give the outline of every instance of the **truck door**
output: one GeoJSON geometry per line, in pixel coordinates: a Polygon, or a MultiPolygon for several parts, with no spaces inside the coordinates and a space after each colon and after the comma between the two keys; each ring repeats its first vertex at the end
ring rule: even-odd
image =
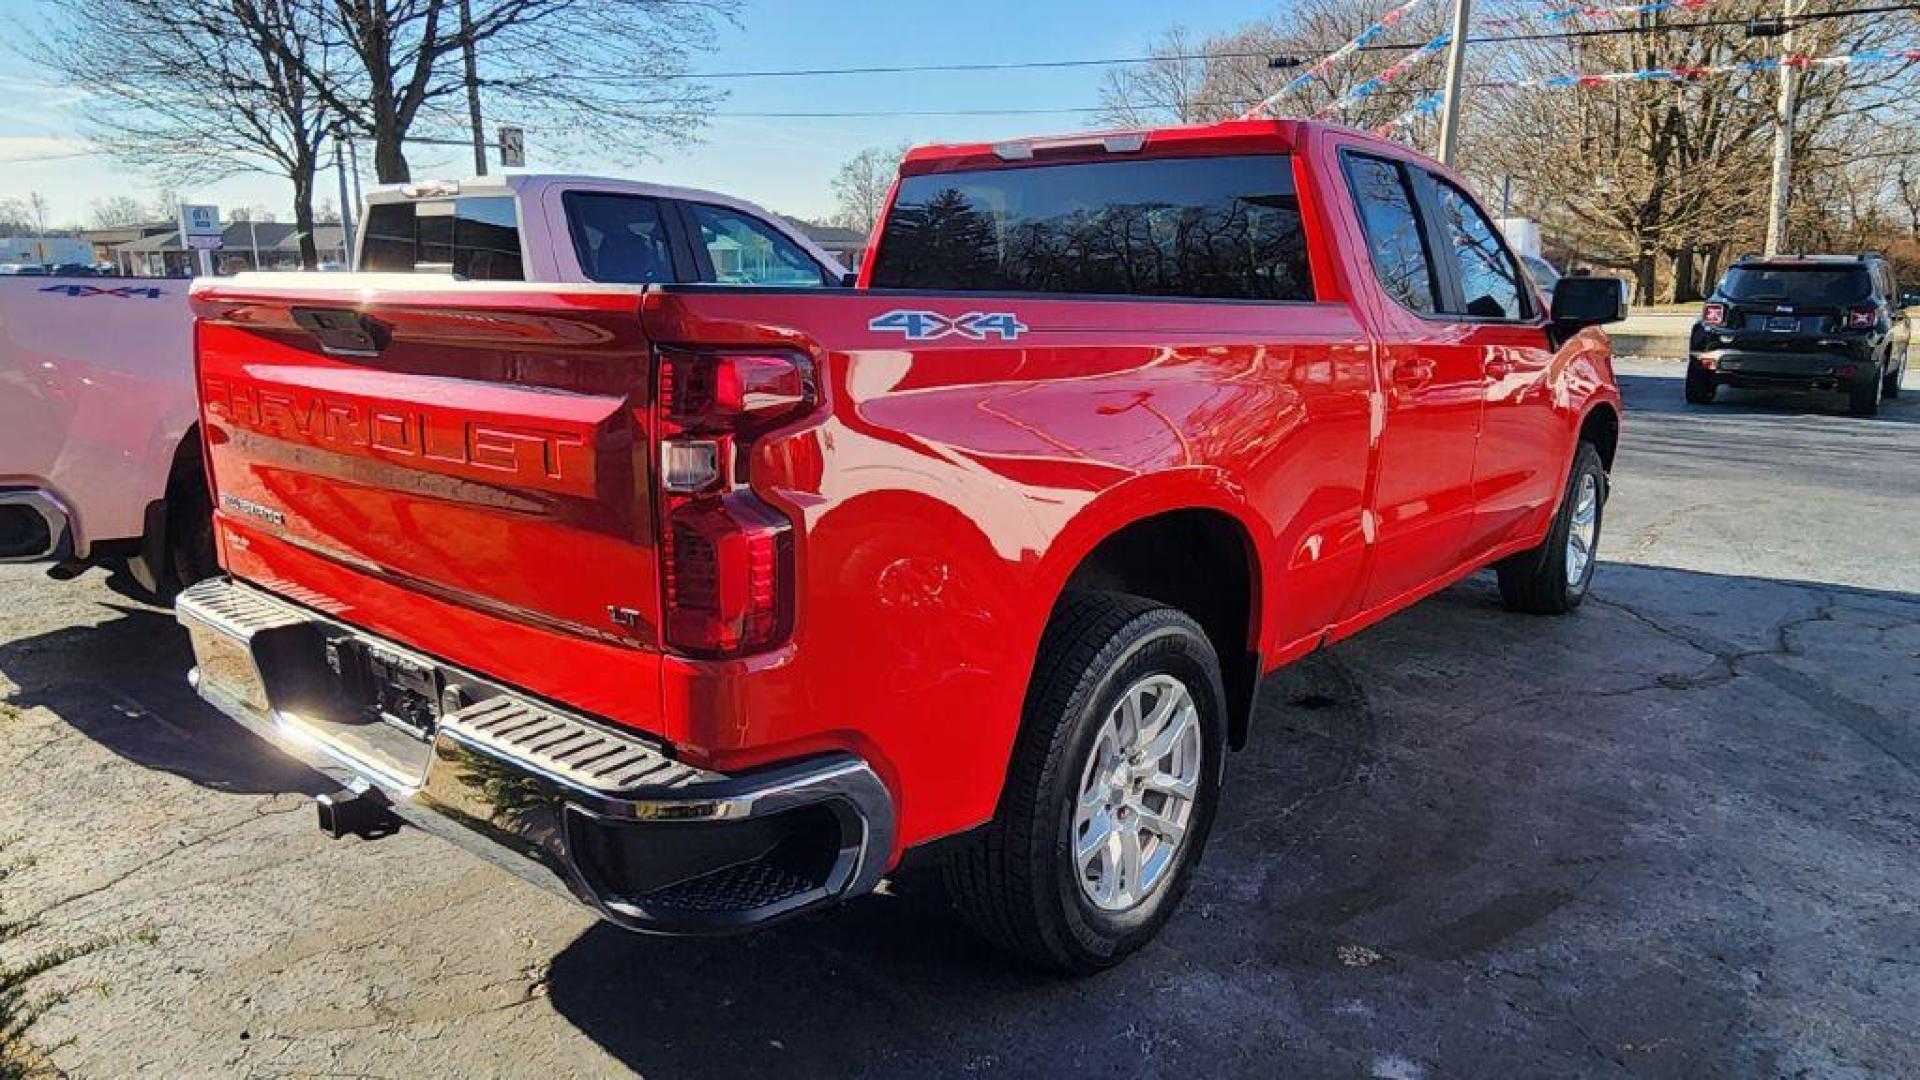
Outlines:
{"type": "Polygon", "coordinates": [[[1485,373],[1475,352],[1457,346],[1461,327],[1442,311],[1441,277],[1436,267],[1437,231],[1417,197],[1417,174],[1399,160],[1348,150],[1340,155],[1378,290],[1356,287],[1356,299],[1368,310],[1378,338],[1378,370],[1384,407],[1369,505],[1375,539],[1360,604],[1362,610],[1384,605],[1457,567],[1472,516],[1474,455],[1481,419],[1485,373]]]}
{"type": "Polygon", "coordinates": [[[1483,406],[1473,472],[1472,515],[1460,557],[1473,559],[1507,542],[1536,531],[1561,489],[1565,462],[1548,449],[1565,445],[1565,419],[1555,412],[1550,371],[1552,359],[1544,309],[1494,224],[1463,190],[1445,178],[1426,173],[1418,185],[1438,226],[1442,307],[1457,331],[1447,351],[1458,354],[1454,366],[1468,380],[1477,375],[1483,406]]]}

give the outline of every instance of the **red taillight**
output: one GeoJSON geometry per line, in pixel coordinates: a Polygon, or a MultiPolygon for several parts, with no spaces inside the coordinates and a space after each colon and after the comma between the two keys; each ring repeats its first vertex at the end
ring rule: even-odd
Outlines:
{"type": "Polygon", "coordinates": [[[664,644],[677,651],[704,658],[726,657],[764,649],[779,642],[790,630],[793,612],[793,524],[785,515],[756,496],[748,486],[747,464],[752,441],[812,409],[819,402],[806,357],[781,352],[731,354],[662,349],[658,355],[657,414],[664,644]]]}
{"type": "Polygon", "coordinates": [[[1871,329],[1877,325],[1878,319],[1878,308],[1871,306],[1849,308],[1846,318],[1846,328],[1856,330],[1871,329]]]}
{"type": "Polygon", "coordinates": [[[686,431],[759,434],[812,403],[810,367],[804,357],[792,354],[714,354],[664,350],[660,354],[660,387],[665,419],[686,431]]]}
{"type": "Polygon", "coordinates": [[[746,490],[713,497],[672,497],[661,529],[665,643],[676,650],[703,657],[729,656],[761,649],[776,643],[786,633],[792,614],[792,524],[746,490]]]}
{"type": "Polygon", "coordinates": [[[1704,306],[1702,314],[1702,322],[1709,326],[1721,326],[1725,324],[1727,310],[1725,304],[1719,303],[1709,303],[1704,306]]]}

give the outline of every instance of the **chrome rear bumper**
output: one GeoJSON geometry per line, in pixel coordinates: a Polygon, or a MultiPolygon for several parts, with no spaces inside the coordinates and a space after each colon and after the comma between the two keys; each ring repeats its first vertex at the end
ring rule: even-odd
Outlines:
{"type": "Polygon", "coordinates": [[[731,777],[676,762],[660,746],[377,638],[255,587],[215,578],[190,587],[177,598],[177,616],[190,632],[197,665],[189,679],[203,698],[274,745],[355,790],[377,789],[402,819],[461,845],[537,884],[571,894],[622,927],[661,933],[716,933],[744,929],[870,890],[884,873],[892,847],[894,814],[890,794],[868,764],[848,754],[828,755],[731,777]],[[364,713],[342,695],[338,664],[343,651],[371,647],[439,688],[440,712],[426,737],[364,713]]]}

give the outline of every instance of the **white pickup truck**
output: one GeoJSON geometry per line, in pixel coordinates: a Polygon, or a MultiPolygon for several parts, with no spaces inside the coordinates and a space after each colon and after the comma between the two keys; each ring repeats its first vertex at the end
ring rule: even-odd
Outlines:
{"type": "MultiPolygon", "coordinates": [[[[0,277],[0,562],[51,562],[54,577],[71,577],[92,564],[123,562],[141,587],[164,598],[215,568],[192,380],[190,282],[178,279],[22,277],[0,277]]],[[[625,283],[716,282],[794,287],[838,287],[846,282],[845,268],[786,221],[746,201],[706,191],[579,176],[518,175],[474,181],[445,181],[376,189],[369,195],[358,233],[359,270],[442,274],[471,279],[625,283]]]]}

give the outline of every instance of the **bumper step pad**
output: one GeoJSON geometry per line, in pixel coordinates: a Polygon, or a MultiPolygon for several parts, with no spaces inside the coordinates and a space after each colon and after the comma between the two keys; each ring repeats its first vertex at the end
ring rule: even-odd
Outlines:
{"type": "Polygon", "coordinates": [[[517,760],[581,787],[615,796],[639,790],[672,789],[720,779],[717,775],[673,761],[636,740],[611,734],[568,715],[540,708],[532,702],[504,695],[483,700],[441,717],[440,727],[511,759],[517,760]]]}

